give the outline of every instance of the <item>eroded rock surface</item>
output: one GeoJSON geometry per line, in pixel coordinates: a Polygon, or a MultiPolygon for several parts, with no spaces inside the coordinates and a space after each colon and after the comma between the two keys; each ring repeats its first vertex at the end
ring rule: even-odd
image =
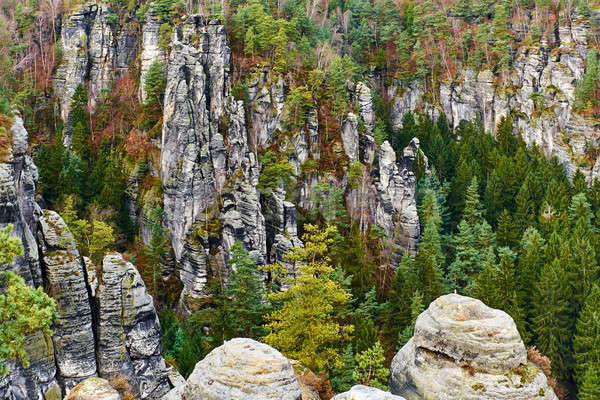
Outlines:
{"type": "Polygon", "coordinates": [[[488,307],[479,300],[455,294],[449,294],[436,299],[416,320],[413,338],[397,353],[392,362],[389,386],[391,393],[403,396],[408,400],[431,400],[436,399],[459,400],[526,399],[557,400],[556,396],[548,385],[547,378],[538,366],[527,360],[526,350],[512,318],[505,312],[488,307]]]}
{"type": "Polygon", "coordinates": [[[72,389],[68,393],[64,400],[121,400],[121,397],[117,390],[112,387],[107,380],[100,378],[94,377],[85,380],[81,382],[72,389]]]}
{"type": "Polygon", "coordinates": [[[215,349],[196,365],[184,388],[184,399],[189,400],[214,400],[233,399],[256,400],[300,400],[302,395],[297,379],[289,360],[283,356],[278,351],[267,345],[250,339],[237,338],[226,342],[221,346],[215,349]]]}
{"type": "Polygon", "coordinates": [[[332,400],[404,400],[404,398],[381,390],[376,388],[371,387],[362,385],[355,385],[348,391],[337,395],[332,398],[332,400]]]}

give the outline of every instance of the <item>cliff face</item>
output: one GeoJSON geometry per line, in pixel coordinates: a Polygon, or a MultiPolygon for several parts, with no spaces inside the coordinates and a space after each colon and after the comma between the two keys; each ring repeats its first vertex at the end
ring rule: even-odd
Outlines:
{"type": "Polygon", "coordinates": [[[59,101],[60,115],[65,124],[65,133],[64,137],[65,145],[69,146],[71,142],[70,110],[73,95],[78,85],[89,82],[88,91],[88,99],[90,110],[94,110],[102,91],[111,88],[113,83],[125,73],[131,66],[137,55],[138,45],[138,35],[134,27],[128,24],[120,25],[110,21],[114,15],[110,8],[100,3],[87,3],[63,21],[59,45],[61,57],[53,78],[55,95],[59,101]]]}
{"type": "Polygon", "coordinates": [[[549,157],[556,156],[564,166],[568,175],[572,176],[578,168],[590,179],[599,177],[600,163],[589,154],[589,150],[600,146],[599,124],[597,120],[578,114],[575,109],[575,93],[576,81],[584,75],[588,50],[587,36],[593,31],[589,21],[575,18],[571,26],[559,25],[552,43],[544,40],[539,44],[519,46],[515,56],[512,70],[499,75],[488,70],[476,71],[466,68],[462,69],[455,81],[442,83],[439,90],[438,103],[428,102],[423,98],[423,90],[418,84],[405,88],[393,86],[387,92],[393,98],[392,121],[396,128],[401,126],[402,116],[409,110],[421,110],[433,116],[438,116],[441,110],[455,128],[463,121],[481,120],[486,131],[494,132],[502,117],[512,115],[515,133],[519,132],[527,145],[536,145],[549,157]]]}
{"type": "Polygon", "coordinates": [[[90,261],[81,257],[69,229],[58,214],[49,210],[41,210],[34,198],[37,182],[37,168],[25,153],[27,149],[27,134],[20,119],[17,115],[12,128],[13,144],[9,159],[0,164],[0,205],[1,225],[14,224],[13,236],[21,238],[25,249],[25,256],[19,257],[11,264],[1,266],[22,276],[29,285],[41,286],[56,301],[58,316],[54,322],[52,339],[47,341],[39,331],[28,337],[27,352],[30,358],[30,366],[25,369],[17,362],[11,362],[9,374],[0,378],[0,397],[13,399],[61,399],[67,391],[88,377],[98,376],[110,379],[124,374],[140,398],[158,399],[171,388],[167,380],[167,370],[161,355],[160,328],[156,311],[137,270],[117,253],[107,254],[101,266],[93,266],[90,261]]]}

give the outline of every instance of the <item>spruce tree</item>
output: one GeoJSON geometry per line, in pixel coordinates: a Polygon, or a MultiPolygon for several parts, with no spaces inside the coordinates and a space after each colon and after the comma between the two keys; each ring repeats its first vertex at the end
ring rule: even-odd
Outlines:
{"type": "Polygon", "coordinates": [[[434,192],[429,190],[425,195],[422,207],[422,214],[424,217],[424,228],[422,237],[414,264],[419,279],[420,287],[424,296],[425,303],[428,304],[446,291],[443,279],[443,275],[441,267],[444,263],[445,258],[441,248],[441,242],[440,231],[441,219],[437,202],[434,192]]]}
{"type": "Polygon", "coordinates": [[[475,238],[472,227],[463,219],[458,226],[458,233],[454,236],[453,240],[455,244],[455,259],[448,268],[447,283],[450,290],[454,290],[462,294],[465,288],[471,285],[474,276],[482,270],[483,266],[479,251],[475,246],[475,238]]]}
{"type": "Polygon", "coordinates": [[[89,145],[90,135],[88,121],[88,115],[86,110],[87,102],[87,95],[81,83],[79,84],[76,89],[72,98],[71,109],[71,123],[73,128],[72,133],[72,150],[81,158],[84,163],[89,163],[91,154],[89,145]]]}
{"type": "Polygon", "coordinates": [[[571,294],[571,290],[564,282],[565,272],[559,259],[555,259],[550,263],[545,264],[540,274],[533,297],[533,320],[532,328],[535,335],[535,341],[537,348],[551,360],[554,372],[563,382],[568,377],[571,364],[571,327],[572,323],[568,305],[568,299],[571,294]]]}
{"type": "Polygon", "coordinates": [[[344,392],[349,390],[355,384],[354,371],[356,366],[355,357],[351,344],[347,344],[340,358],[340,363],[332,371],[330,380],[333,390],[337,392],[344,392]]]}
{"type": "Polygon", "coordinates": [[[576,400],[596,400],[600,399],[600,379],[598,375],[598,370],[591,364],[586,370],[584,375],[579,386],[579,392],[576,400]]]}
{"type": "Polygon", "coordinates": [[[498,218],[498,224],[496,232],[496,242],[498,246],[505,247],[514,248],[518,242],[518,228],[516,227],[510,214],[505,208],[500,214],[498,218]]]}
{"type": "Polygon", "coordinates": [[[466,190],[465,197],[465,206],[463,212],[463,220],[465,220],[468,225],[474,228],[476,225],[481,223],[483,218],[483,212],[479,194],[479,185],[477,177],[473,176],[469,185],[466,190]]]}
{"type": "Polygon", "coordinates": [[[425,307],[423,303],[423,298],[422,294],[418,291],[416,291],[412,299],[410,308],[411,314],[411,318],[409,323],[405,327],[398,337],[397,349],[402,348],[412,337],[414,333],[414,327],[417,317],[424,311],[425,307]]]}
{"type": "Polygon", "coordinates": [[[573,342],[573,347],[575,363],[575,376],[578,383],[582,384],[587,370],[591,367],[597,371],[600,367],[600,287],[596,284],[594,284],[581,312],[578,319],[576,327],[576,331],[573,342]]]}
{"type": "Polygon", "coordinates": [[[262,327],[263,317],[271,309],[265,301],[266,292],[257,271],[256,263],[244,248],[241,242],[236,241],[231,249],[231,257],[228,263],[231,270],[228,281],[227,288],[224,293],[223,311],[227,321],[225,334],[227,340],[236,337],[248,337],[258,339],[268,332],[262,327]]]}

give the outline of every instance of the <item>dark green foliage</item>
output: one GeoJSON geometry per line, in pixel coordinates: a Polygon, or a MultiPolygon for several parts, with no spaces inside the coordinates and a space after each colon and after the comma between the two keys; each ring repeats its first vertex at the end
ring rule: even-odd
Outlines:
{"type": "Polygon", "coordinates": [[[90,138],[89,124],[88,121],[89,117],[86,110],[87,104],[87,95],[81,83],[79,84],[76,89],[72,98],[71,109],[72,143],[72,149],[85,163],[89,163],[91,154],[90,153],[90,146],[89,142],[90,138]]]}
{"type": "Polygon", "coordinates": [[[578,400],[595,400],[600,398],[600,378],[598,375],[598,370],[591,364],[587,369],[579,386],[578,400]]]}
{"type": "Polygon", "coordinates": [[[356,365],[354,353],[352,349],[352,344],[347,344],[340,357],[340,366],[333,369],[332,376],[330,380],[333,390],[337,392],[344,392],[349,390],[354,385],[355,381],[353,377],[353,373],[356,365]]]}
{"type": "Polygon", "coordinates": [[[291,184],[291,175],[293,171],[292,167],[286,159],[279,157],[269,149],[260,159],[262,164],[262,168],[257,188],[263,195],[270,195],[274,189],[291,184]]]}
{"type": "Polygon", "coordinates": [[[573,341],[573,348],[575,363],[575,374],[576,380],[580,386],[584,383],[588,370],[592,369],[597,372],[600,367],[600,287],[595,283],[589,295],[585,301],[583,308],[579,316],[576,327],[576,332],[573,341]]]}

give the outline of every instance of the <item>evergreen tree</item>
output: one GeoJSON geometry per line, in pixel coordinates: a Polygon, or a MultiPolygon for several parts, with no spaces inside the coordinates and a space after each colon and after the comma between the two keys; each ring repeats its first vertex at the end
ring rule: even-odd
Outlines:
{"type": "Polygon", "coordinates": [[[458,225],[458,233],[454,236],[453,240],[455,244],[455,259],[448,269],[447,284],[450,289],[462,294],[465,288],[471,285],[474,276],[482,270],[483,264],[480,257],[480,253],[475,246],[475,237],[471,227],[464,218],[458,225]]]}
{"type": "Polygon", "coordinates": [[[349,302],[352,297],[339,284],[331,279],[332,268],[327,254],[333,240],[329,238],[335,229],[329,226],[323,231],[312,225],[305,225],[304,248],[293,247],[287,255],[290,263],[301,262],[299,270],[295,276],[288,275],[286,266],[268,266],[264,269],[275,275],[277,279],[290,286],[287,291],[271,293],[269,297],[272,301],[280,302],[281,307],[269,314],[266,318],[268,322],[266,326],[269,332],[264,338],[265,343],[277,348],[287,357],[296,359],[315,372],[330,369],[338,362],[338,344],[344,336],[349,336],[353,330],[353,325],[345,325],[336,318],[335,311],[349,302]]]}
{"type": "Polygon", "coordinates": [[[496,133],[496,139],[499,145],[501,151],[506,155],[515,155],[517,148],[517,142],[515,136],[513,132],[514,131],[512,117],[508,116],[509,117],[502,116],[497,128],[496,133]]]}
{"type": "Polygon", "coordinates": [[[356,366],[354,353],[352,349],[352,344],[347,344],[340,358],[340,364],[334,368],[332,372],[330,381],[333,389],[336,392],[344,392],[349,390],[355,384],[354,373],[356,366]]]}
{"type": "Polygon", "coordinates": [[[81,158],[84,163],[89,163],[91,155],[89,142],[90,138],[90,134],[88,122],[88,115],[86,110],[87,102],[87,95],[81,83],[79,84],[76,89],[72,98],[71,109],[71,124],[73,128],[72,135],[72,150],[81,158]]]}
{"type": "Polygon", "coordinates": [[[356,355],[356,366],[353,375],[354,380],[360,384],[361,384],[378,388],[382,390],[387,390],[387,383],[390,372],[385,366],[385,360],[384,351],[379,341],[377,341],[372,348],[369,349],[356,355]]]}
{"type": "Polygon", "coordinates": [[[518,241],[518,227],[514,225],[511,215],[505,208],[500,214],[498,218],[498,226],[496,232],[496,241],[498,246],[505,247],[513,248],[517,245],[518,241]]]}
{"type": "Polygon", "coordinates": [[[441,219],[437,202],[435,195],[430,189],[425,195],[421,213],[424,217],[424,228],[421,240],[414,264],[416,270],[419,278],[420,287],[424,296],[425,303],[428,304],[446,291],[441,267],[444,263],[445,258],[441,246],[440,227],[441,223],[441,219]]]}
{"type": "Polygon", "coordinates": [[[600,379],[598,375],[597,369],[591,364],[587,369],[583,377],[579,386],[578,400],[595,400],[600,399],[600,379]]]}
{"type": "Polygon", "coordinates": [[[258,338],[267,333],[262,326],[263,315],[267,314],[270,307],[264,300],[266,292],[257,272],[256,263],[244,248],[241,242],[236,241],[231,249],[231,257],[228,263],[231,270],[227,287],[224,293],[223,312],[227,321],[226,326],[225,339],[228,340],[235,337],[243,337],[258,338]]]}
{"type": "Polygon", "coordinates": [[[425,308],[423,302],[423,298],[422,294],[418,291],[416,291],[412,299],[410,308],[411,314],[411,318],[410,323],[406,325],[404,329],[398,337],[397,349],[402,348],[412,337],[414,333],[414,327],[417,317],[423,312],[425,308]]]}
{"type": "MultiPolygon", "coordinates": [[[[522,300],[522,304],[529,305],[533,304],[534,287],[539,278],[539,275],[545,262],[545,240],[535,228],[528,228],[521,241],[521,251],[519,257],[516,278],[519,296],[522,300]]],[[[527,314],[529,319],[531,316],[531,309],[527,314]]]]}
{"type": "Polygon", "coordinates": [[[474,227],[482,222],[483,218],[483,212],[479,194],[479,185],[477,177],[473,176],[465,194],[465,206],[463,212],[463,219],[469,226],[474,227]]]}
{"type": "Polygon", "coordinates": [[[586,373],[588,369],[593,368],[596,372],[600,367],[600,287],[595,283],[590,294],[587,298],[578,319],[576,327],[576,331],[573,342],[573,347],[575,363],[575,373],[576,379],[579,385],[583,384],[586,373]]]}
{"type": "Polygon", "coordinates": [[[552,263],[545,264],[538,280],[533,298],[533,322],[532,326],[535,337],[536,346],[541,352],[549,357],[552,363],[554,373],[564,381],[568,375],[571,362],[571,318],[568,307],[568,299],[570,295],[570,289],[563,281],[565,272],[559,259],[555,259],[552,263]]]}

